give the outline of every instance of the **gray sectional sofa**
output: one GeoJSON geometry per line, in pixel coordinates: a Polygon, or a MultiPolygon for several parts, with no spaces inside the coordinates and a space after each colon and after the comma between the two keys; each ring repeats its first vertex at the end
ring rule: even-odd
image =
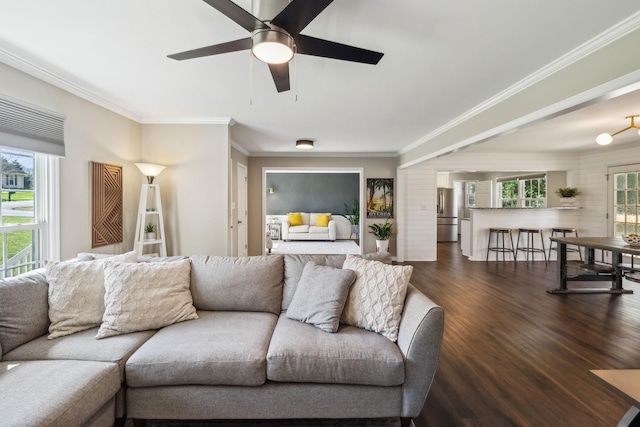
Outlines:
{"type": "MultiPolygon", "coordinates": [[[[362,276],[342,269],[345,255],[275,255],[245,258],[194,256],[189,258],[190,271],[188,289],[196,317],[151,330],[130,332],[112,319],[111,329],[116,335],[96,340],[96,332],[104,330],[104,324],[49,340],[49,283],[43,269],[0,281],[0,405],[1,426],[108,426],[128,418],[138,419],[247,419],[415,417],[420,413],[435,374],[443,332],[443,310],[411,285],[394,297],[403,303],[396,309],[400,325],[393,332],[383,327],[379,332],[343,323],[345,313],[326,317],[338,307],[358,313],[358,296],[351,293],[362,276]],[[338,302],[325,300],[339,279],[343,281],[338,302]],[[287,311],[302,312],[304,319],[288,318],[287,311]],[[302,300],[302,286],[312,299],[302,300]],[[335,333],[327,332],[328,322],[334,325],[335,333]]],[[[379,267],[380,262],[368,261],[357,268],[376,266],[389,277],[408,273],[393,266],[379,267]]],[[[108,305],[112,265],[105,264],[105,305],[108,305]]],[[[172,262],[182,257],[146,259],[148,264],[172,262]]],[[[155,296],[150,293],[138,301],[136,307],[155,296]]],[[[378,291],[384,293],[395,286],[384,285],[378,291]]],[[[161,309],[146,307],[151,316],[161,309]]],[[[133,290],[119,288],[119,295],[133,290]]],[[[171,301],[165,294],[162,302],[171,301]]],[[[106,308],[105,319],[111,315],[106,308]]]]}

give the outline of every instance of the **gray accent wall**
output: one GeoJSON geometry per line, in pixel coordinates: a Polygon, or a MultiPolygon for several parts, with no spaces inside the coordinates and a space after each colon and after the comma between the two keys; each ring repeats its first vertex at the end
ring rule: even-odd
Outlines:
{"type": "Polygon", "coordinates": [[[266,215],[281,215],[290,212],[326,212],[334,214],[346,214],[345,204],[351,208],[354,200],[359,200],[359,181],[360,177],[358,173],[330,173],[302,172],[290,173],[268,172],[266,176],[266,188],[274,188],[274,193],[266,193],[266,215]]]}

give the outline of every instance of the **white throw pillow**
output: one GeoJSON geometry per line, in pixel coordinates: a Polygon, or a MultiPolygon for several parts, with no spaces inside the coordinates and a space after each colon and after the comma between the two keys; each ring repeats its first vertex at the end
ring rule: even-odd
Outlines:
{"type": "Polygon", "coordinates": [[[412,266],[390,265],[375,261],[365,260],[357,256],[348,255],[342,268],[354,270],[357,276],[355,281],[350,290],[341,320],[344,323],[379,333],[392,341],[397,341],[398,331],[407,290],[413,268],[412,266]]]}
{"type": "MultiPolygon", "coordinates": [[[[47,261],[45,272],[49,286],[48,291],[49,317],[50,322],[48,339],[52,339],[68,335],[95,327],[101,324],[104,311],[104,297],[105,293],[103,268],[106,260],[80,262],[76,261],[47,261]]],[[[114,256],[108,259],[124,262],[137,262],[137,254],[134,251],[114,256]]]]}
{"type": "Polygon", "coordinates": [[[191,267],[189,259],[174,262],[142,263],[131,264],[119,262],[107,261],[104,270],[106,291],[104,300],[105,310],[102,323],[96,337],[97,339],[133,332],[159,328],[182,321],[198,318],[193,302],[190,290],[190,279],[191,267]]]}

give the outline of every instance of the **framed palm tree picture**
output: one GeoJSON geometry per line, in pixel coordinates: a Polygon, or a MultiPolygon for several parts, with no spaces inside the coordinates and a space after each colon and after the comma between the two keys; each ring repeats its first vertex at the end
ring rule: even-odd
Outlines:
{"type": "Polygon", "coordinates": [[[366,204],[367,218],[393,218],[393,210],[394,178],[367,178],[367,195],[366,204]]]}

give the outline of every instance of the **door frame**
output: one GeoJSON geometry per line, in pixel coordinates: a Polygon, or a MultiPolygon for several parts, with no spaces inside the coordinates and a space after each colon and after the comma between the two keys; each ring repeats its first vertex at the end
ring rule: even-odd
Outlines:
{"type": "Polygon", "coordinates": [[[236,214],[234,219],[236,232],[236,247],[238,256],[248,255],[248,166],[238,162],[236,168],[236,172],[237,180],[236,184],[237,188],[237,197],[236,214]],[[243,218],[244,233],[240,233],[240,213],[243,206],[245,212],[243,218]],[[240,171],[244,171],[245,180],[241,179],[240,171]],[[243,234],[245,240],[241,242],[243,234]],[[245,197],[241,197],[243,193],[245,197]]]}
{"type": "Polygon", "coordinates": [[[359,235],[360,243],[359,245],[361,254],[364,248],[364,237],[362,233],[363,227],[363,217],[365,197],[364,168],[360,167],[271,167],[262,167],[262,214],[261,227],[262,255],[266,254],[266,221],[267,199],[267,173],[276,173],[280,172],[297,173],[359,173],[360,214],[359,235]]]}

